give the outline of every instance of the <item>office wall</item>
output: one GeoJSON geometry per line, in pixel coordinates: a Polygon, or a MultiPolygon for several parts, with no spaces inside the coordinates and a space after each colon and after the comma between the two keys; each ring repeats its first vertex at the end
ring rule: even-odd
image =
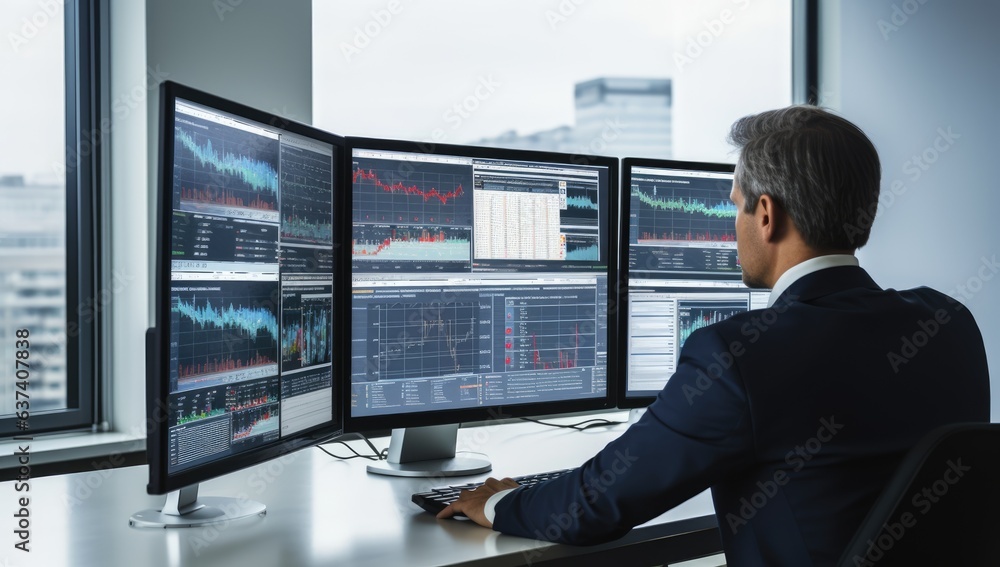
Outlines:
{"type": "MultiPolygon", "coordinates": [[[[211,2],[203,0],[146,0],[146,63],[158,76],[271,112],[296,121],[310,123],[312,116],[312,0],[219,0],[211,2]]],[[[158,91],[150,92],[148,109],[149,141],[149,190],[156,191],[158,91]]]]}
{"type": "MultiPolygon", "coordinates": [[[[862,263],[882,286],[900,288],[927,285],[951,294],[971,308],[984,334],[992,375],[992,421],[1000,421],[1000,223],[998,217],[1000,202],[996,171],[1000,113],[995,102],[1000,84],[1000,68],[995,61],[1000,49],[1000,35],[994,30],[1000,18],[1000,4],[992,0],[965,0],[957,3],[938,0],[869,0],[823,3],[820,100],[860,125],[870,135],[880,153],[883,168],[882,205],[874,222],[871,242],[859,254],[862,263]]],[[[919,351],[911,362],[919,364],[919,351]]]]}
{"type": "Polygon", "coordinates": [[[145,315],[150,309],[148,287],[150,283],[148,260],[149,230],[147,219],[148,202],[147,179],[152,166],[147,163],[147,100],[149,92],[145,45],[145,5],[141,2],[109,2],[109,18],[110,107],[114,109],[110,131],[110,194],[107,200],[110,204],[110,269],[124,283],[112,284],[113,298],[110,304],[110,392],[112,400],[109,421],[114,430],[144,438],[145,393],[144,334],[149,323],[145,315]]]}
{"type": "Polygon", "coordinates": [[[157,189],[158,84],[167,78],[308,124],[312,116],[312,21],[310,0],[148,0],[144,2],[110,1],[111,127],[111,269],[119,278],[109,286],[115,292],[111,309],[112,425],[117,432],[144,433],[144,332],[152,321],[151,275],[154,222],[153,197],[157,189]]]}
{"type": "MultiPolygon", "coordinates": [[[[312,122],[312,4],[310,0],[221,0],[210,2],[203,0],[147,0],[147,63],[169,73],[169,79],[305,123],[312,122]]],[[[151,119],[156,119],[151,106],[151,119]]]]}

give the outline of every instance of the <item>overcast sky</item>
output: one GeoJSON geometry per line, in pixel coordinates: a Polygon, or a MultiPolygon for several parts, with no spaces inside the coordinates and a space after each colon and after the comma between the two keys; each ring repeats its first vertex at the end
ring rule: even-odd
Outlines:
{"type": "MultiPolygon", "coordinates": [[[[448,142],[463,143],[514,129],[523,134],[573,123],[573,84],[603,76],[673,78],[674,98],[673,113],[674,157],[692,159],[732,159],[723,140],[730,122],[741,115],[790,103],[790,0],[428,0],[418,2],[315,0],[314,4],[313,117],[315,125],[338,133],[427,140],[435,129],[443,129],[448,142]],[[466,118],[445,113],[478,91],[478,108],[466,118]],[[390,5],[399,7],[394,15],[388,11],[390,5]]],[[[58,180],[57,166],[65,155],[62,11],[50,16],[37,0],[1,0],[0,5],[0,75],[6,88],[0,89],[0,174],[20,173],[38,182],[58,180]]]]}
{"type": "Polygon", "coordinates": [[[448,142],[463,143],[514,129],[523,134],[573,123],[573,84],[603,76],[672,78],[674,82],[674,156],[692,159],[730,159],[724,139],[730,123],[741,115],[790,103],[790,2],[786,0],[514,0],[496,1],[436,0],[417,3],[399,2],[401,7],[385,24],[388,4],[386,0],[341,2],[314,1],[314,79],[313,120],[319,127],[345,134],[428,140],[435,129],[444,129],[448,142]],[[470,116],[459,121],[446,112],[475,91],[485,77],[495,87],[470,116]]]}
{"type": "Polygon", "coordinates": [[[0,123],[0,174],[25,174],[31,182],[62,182],[56,166],[65,161],[65,120],[63,12],[61,2],[50,2],[59,13],[51,15],[42,8],[37,0],[1,0],[0,5],[0,30],[3,42],[0,46],[0,123]]]}

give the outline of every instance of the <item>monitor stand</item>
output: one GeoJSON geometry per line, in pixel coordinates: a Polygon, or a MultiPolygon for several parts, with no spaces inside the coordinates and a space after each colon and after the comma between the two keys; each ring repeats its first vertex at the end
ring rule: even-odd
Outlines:
{"type": "Polygon", "coordinates": [[[392,476],[413,477],[441,477],[474,475],[489,472],[492,468],[490,461],[484,458],[455,457],[457,440],[458,424],[398,429],[392,429],[387,461],[367,466],[368,473],[392,476]]]}
{"type": "Polygon", "coordinates": [[[642,416],[645,413],[646,409],[645,407],[641,408],[633,408],[629,410],[629,415],[627,423],[630,425],[636,423],[642,416]]]}
{"type": "Polygon", "coordinates": [[[198,498],[198,483],[167,494],[163,510],[149,509],[134,513],[129,520],[129,526],[143,528],[172,528],[195,527],[231,522],[239,519],[266,515],[266,508],[264,504],[243,498],[227,497],[206,497],[198,498]]]}

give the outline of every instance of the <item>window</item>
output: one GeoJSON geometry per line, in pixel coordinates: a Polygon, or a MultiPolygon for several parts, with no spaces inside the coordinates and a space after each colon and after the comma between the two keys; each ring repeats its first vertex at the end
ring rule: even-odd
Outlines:
{"type": "Polygon", "coordinates": [[[0,245],[0,358],[4,367],[0,375],[0,437],[87,426],[94,422],[93,394],[95,383],[93,347],[95,320],[92,303],[80,298],[94,297],[92,281],[95,254],[93,194],[97,145],[81,147],[79,133],[90,131],[95,67],[91,62],[96,16],[87,2],[65,1],[9,0],[0,4],[0,21],[6,22],[6,49],[0,49],[0,65],[11,88],[4,89],[0,120],[4,125],[0,137],[0,245]]]}
{"type": "Polygon", "coordinates": [[[792,0],[679,0],[555,1],[519,0],[487,3],[443,0],[426,7],[392,0],[363,2],[314,2],[313,117],[315,125],[341,134],[624,156],[723,161],[734,160],[725,139],[732,121],[747,114],[792,103],[792,0]]]}

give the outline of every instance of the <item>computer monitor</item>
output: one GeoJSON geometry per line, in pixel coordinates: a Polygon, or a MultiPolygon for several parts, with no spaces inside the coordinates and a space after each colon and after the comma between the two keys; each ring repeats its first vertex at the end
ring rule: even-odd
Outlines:
{"type": "Polygon", "coordinates": [[[187,526],[264,513],[264,505],[235,498],[197,498],[198,483],[317,443],[342,433],[343,365],[335,355],[348,328],[339,297],[346,297],[346,262],[337,259],[347,199],[339,184],[343,138],[168,81],[160,90],[159,174],[155,252],[155,326],[147,332],[147,390],[149,494],[168,494],[165,509],[140,511],[131,518],[132,526],[187,526]]]}
{"type": "Polygon", "coordinates": [[[736,247],[735,219],[737,210],[729,197],[732,188],[734,165],[627,158],[623,160],[622,222],[620,228],[622,282],[619,336],[621,347],[618,407],[639,408],[650,404],[675,371],[684,341],[695,330],[748,310],[766,307],[769,290],[749,290],[743,283],[736,247]]]}
{"type": "Polygon", "coordinates": [[[488,459],[455,459],[458,423],[510,417],[613,408],[612,368],[616,359],[615,326],[616,236],[618,160],[614,158],[371,139],[348,138],[349,169],[346,180],[352,184],[352,284],[351,377],[346,419],[347,431],[392,429],[388,462],[368,467],[371,472],[407,476],[474,474],[491,470],[488,459]]]}

